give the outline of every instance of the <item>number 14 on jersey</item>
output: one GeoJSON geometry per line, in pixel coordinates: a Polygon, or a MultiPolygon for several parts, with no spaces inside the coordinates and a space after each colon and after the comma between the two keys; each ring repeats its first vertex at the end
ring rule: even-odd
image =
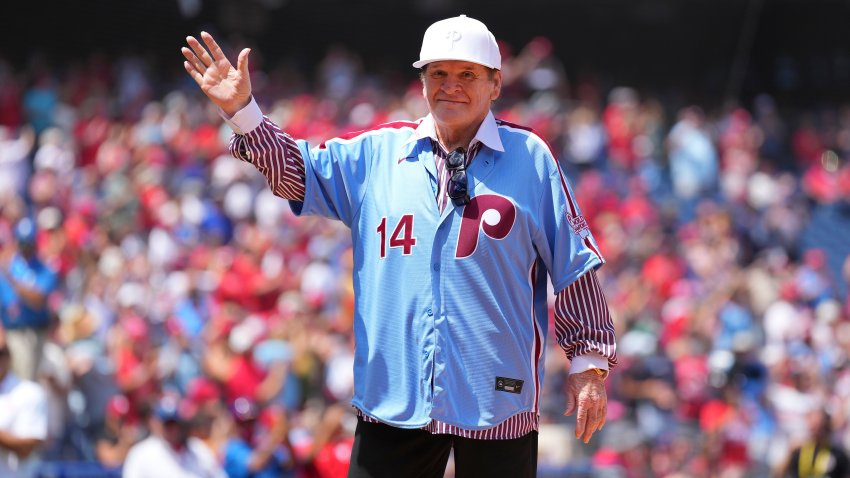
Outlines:
{"type": "MultiPolygon", "coordinates": [[[[412,214],[405,214],[399,220],[389,238],[389,248],[402,248],[402,255],[408,255],[412,254],[412,249],[416,244],[416,239],[413,235],[414,218],[412,214]]],[[[386,257],[387,251],[387,218],[383,217],[376,231],[380,236],[380,258],[386,257]]]]}

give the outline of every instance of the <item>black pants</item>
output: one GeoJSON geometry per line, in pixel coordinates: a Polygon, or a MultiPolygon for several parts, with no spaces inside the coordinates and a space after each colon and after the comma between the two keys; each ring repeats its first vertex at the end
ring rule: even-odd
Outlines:
{"type": "Polygon", "coordinates": [[[441,434],[433,434],[417,429],[404,429],[358,420],[352,452],[348,478],[443,478],[450,452],[454,448],[456,478],[482,478],[493,477],[532,478],[536,476],[538,435],[535,431],[517,439],[505,440],[479,440],[441,434]]]}

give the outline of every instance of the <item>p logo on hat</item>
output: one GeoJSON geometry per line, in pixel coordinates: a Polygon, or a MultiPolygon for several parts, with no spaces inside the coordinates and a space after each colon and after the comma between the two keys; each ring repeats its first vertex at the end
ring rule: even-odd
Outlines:
{"type": "Polygon", "coordinates": [[[450,50],[454,48],[454,44],[462,38],[462,33],[454,30],[447,32],[446,37],[450,44],[449,43],[448,49],[450,50]]]}
{"type": "Polygon", "coordinates": [[[431,62],[453,60],[474,62],[489,68],[501,69],[501,58],[495,37],[481,21],[463,15],[439,21],[431,25],[424,34],[419,60],[413,63],[414,68],[421,68],[431,62]]]}

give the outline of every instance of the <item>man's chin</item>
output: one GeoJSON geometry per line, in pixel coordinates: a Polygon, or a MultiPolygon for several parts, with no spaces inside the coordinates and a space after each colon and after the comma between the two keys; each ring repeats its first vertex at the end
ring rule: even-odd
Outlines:
{"type": "Polygon", "coordinates": [[[441,100],[436,103],[438,108],[448,108],[453,109],[464,108],[468,106],[468,104],[463,102],[457,102],[453,101],[441,100]]]}
{"type": "Polygon", "coordinates": [[[438,106],[432,113],[436,120],[441,123],[449,123],[454,124],[463,122],[465,117],[467,116],[465,110],[461,109],[462,108],[442,107],[438,106]]]}

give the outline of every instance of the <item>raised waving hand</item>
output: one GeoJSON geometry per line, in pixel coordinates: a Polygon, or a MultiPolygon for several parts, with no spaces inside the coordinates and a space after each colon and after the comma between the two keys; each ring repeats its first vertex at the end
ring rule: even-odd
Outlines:
{"type": "Polygon", "coordinates": [[[236,69],[225,56],[221,48],[210,34],[206,32],[201,32],[201,37],[208,50],[194,37],[188,36],[186,40],[190,48],[182,47],[181,51],[186,60],[183,65],[187,72],[196,82],[209,99],[226,113],[231,116],[247,105],[250,101],[252,91],[248,69],[248,57],[251,49],[246,48],[239,52],[236,69]]]}

